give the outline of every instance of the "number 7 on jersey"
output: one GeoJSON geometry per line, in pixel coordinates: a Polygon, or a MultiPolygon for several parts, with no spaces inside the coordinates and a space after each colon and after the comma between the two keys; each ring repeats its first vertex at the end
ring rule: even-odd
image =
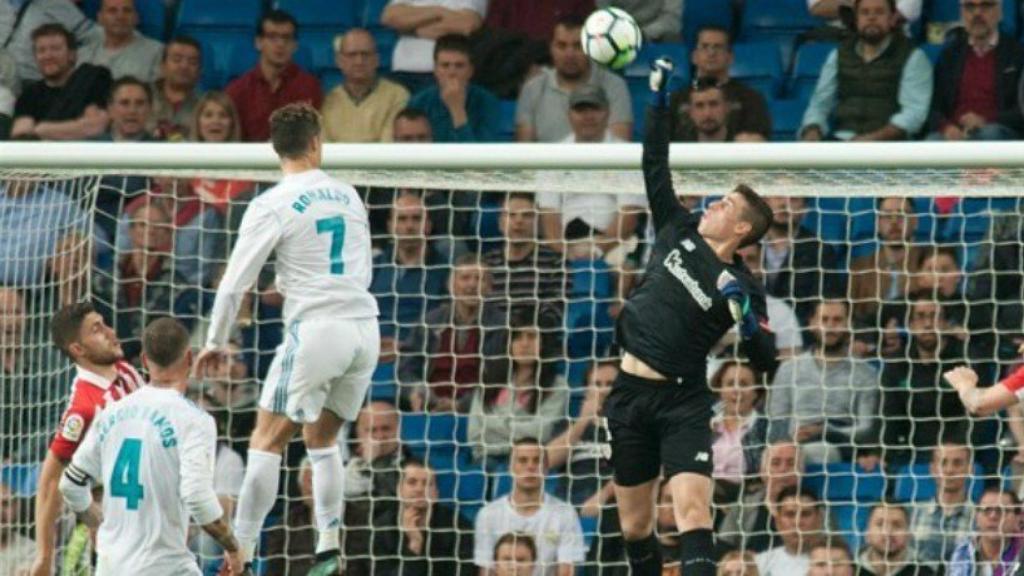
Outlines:
{"type": "Polygon", "coordinates": [[[342,258],[342,254],[344,245],[346,226],[344,219],[340,216],[323,218],[316,221],[317,234],[331,233],[330,260],[330,273],[336,275],[342,275],[344,272],[344,262],[342,258]]]}

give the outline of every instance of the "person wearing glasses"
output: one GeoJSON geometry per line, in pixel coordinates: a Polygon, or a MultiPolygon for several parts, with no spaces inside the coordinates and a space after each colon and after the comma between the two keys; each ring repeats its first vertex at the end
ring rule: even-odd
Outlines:
{"type": "MultiPolygon", "coordinates": [[[[717,85],[725,99],[726,129],[734,141],[767,141],[771,136],[772,122],[765,98],[760,92],[731,77],[729,71],[734,59],[731,34],[725,29],[717,26],[705,26],[697,32],[695,47],[691,54],[691,60],[694,66],[694,78],[700,80],[704,86],[717,85]]],[[[691,114],[692,93],[697,91],[697,80],[693,85],[673,94],[670,104],[675,116],[675,125],[672,137],[673,141],[697,142],[699,129],[691,114]]]]}
{"type": "Polygon", "coordinates": [[[1003,17],[1001,3],[997,0],[960,0],[962,28],[955,29],[952,40],[946,44],[935,66],[935,84],[929,121],[929,140],[1017,140],[1024,131],[1024,120],[1019,103],[1021,71],[1024,66],[1024,48],[1010,35],[1000,34],[999,26],[1003,17]]]}
{"type": "Polygon", "coordinates": [[[298,46],[297,40],[298,24],[293,16],[281,10],[270,10],[261,17],[255,41],[259,56],[257,64],[250,70],[230,83],[225,90],[235,104],[239,114],[243,142],[265,142],[270,140],[270,115],[279,108],[292,103],[306,103],[319,110],[323,99],[321,88],[317,78],[297,65],[293,58],[298,46]]]}
{"type": "Polygon", "coordinates": [[[379,55],[374,37],[365,29],[355,28],[335,38],[334,45],[336,63],[345,80],[326,95],[321,111],[324,122],[325,139],[329,142],[387,142],[392,140],[392,127],[397,116],[404,109],[409,98],[409,92],[400,85],[377,74],[379,55]]]}
{"type": "Polygon", "coordinates": [[[895,0],[854,0],[856,34],[846,39],[828,56],[802,121],[798,136],[804,141],[833,140],[879,141],[903,140],[915,137],[921,130],[927,120],[932,91],[932,70],[927,56],[902,33],[897,25],[899,19],[895,0]]]}
{"type": "Polygon", "coordinates": [[[1024,536],[1021,529],[1021,502],[1014,492],[997,487],[992,487],[985,490],[975,511],[975,521],[976,531],[973,537],[962,540],[955,550],[946,567],[946,576],[971,576],[987,574],[1019,574],[1024,546],[1024,536]]]}

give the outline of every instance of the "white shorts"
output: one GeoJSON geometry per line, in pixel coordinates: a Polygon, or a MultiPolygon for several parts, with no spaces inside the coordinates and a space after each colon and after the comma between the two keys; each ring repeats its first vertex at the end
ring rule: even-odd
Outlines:
{"type": "Polygon", "coordinates": [[[284,340],[278,347],[262,388],[259,406],[264,410],[285,415],[294,422],[303,424],[315,422],[325,408],[349,422],[355,420],[362,405],[377,363],[380,347],[379,327],[376,318],[364,319],[310,319],[293,322],[287,329],[284,340]]]}

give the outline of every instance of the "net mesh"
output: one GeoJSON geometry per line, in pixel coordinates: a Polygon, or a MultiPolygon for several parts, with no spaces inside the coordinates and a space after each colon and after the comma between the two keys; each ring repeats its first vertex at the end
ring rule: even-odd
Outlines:
{"type": "MultiPolygon", "coordinates": [[[[987,485],[1016,490],[1024,430],[1015,411],[984,418],[966,416],[941,373],[958,364],[970,364],[986,386],[1015,368],[1023,335],[1020,169],[951,169],[937,170],[688,170],[675,173],[680,200],[697,210],[740,181],[771,197],[777,218],[767,241],[752,257],[771,293],[770,318],[780,350],[789,357],[774,376],[754,375],[732,364],[738,358],[728,336],[708,366],[715,394],[722,396],[715,416],[715,529],[723,545],[757,553],[788,543],[791,533],[841,535],[853,554],[873,541],[867,536],[869,511],[882,499],[904,502],[912,560],[937,566],[946,564],[960,538],[974,530],[974,511],[968,507],[949,518],[934,510],[935,493],[962,493],[975,502],[987,485]],[[792,527],[768,501],[789,485],[801,485],[821,498],[819,522],[792,527]],[[845,304],[817,306],[824,299],[845,304]]],[[[532,435],[549,444],[544,490],[572,505],[575,530],[541,529],[542,555],[557,550],[592,573],[625,573],[622,543],[608,487],[607,439],[596,415],[614,371],[613,323],[624,297],[639,279],[652,238],[638,171],[337,171],[336,175],[358,186],[369,209],[375,245],[374,291],[381,308],[383,347],[368,401],[394,404],[396,414],[377,404],[339,439],[346,455],[344,546],[349,563],[379,573],[409,569],[417,555],[431,558],[430,573],[474,572],[474,546],[490,559],[500,527],[490,537],[473,527],[480,510],[518,485],[508,459],[513,439],[532,435]],[[404,459],[424,460],[435,472],[437,503],[453,515],[436,514],[419,550],[402,524],[400,463],[404,459]],[[506,237],[516,238],[527,257],[504,250],[506,237]]],[[[0,409],[2,479],[12,500],[2,521],[23,539],[32,537],[31,499],[42,458],[70,393],[73,369],[51,346],[47,322],[58,307],[89,296],[116,330],[130,359],[138,362],[141,329],[155,317],[171,315],[185,322],[200,347],[217,285],[247,203],[278,176],[264,171],[39,172],[0,171],[0,269],[3,364],[0,409]]],[[[191,383],[191,394],[218,422],[217,492],[229,509],[238,493],[261,380],[282,337],[281,296],[274,288],[272,260],[245,301],[232,337],[234,361],[191,383]]],[[[301,574],[310,566],[315,540],[304,451],[297,440],[286,451],[281,493],[261,540],[261,569],[267,574],[301,574]]],[[[57,563],[82,562],[72,522],[63,519],[57,563]]],[[[191,540],[206,570],[217,570],[217,546],[200,534],[191,540]]],[[[673,516],[663,505],[656,520],[664,550],[674,551],[673,516]]]]}

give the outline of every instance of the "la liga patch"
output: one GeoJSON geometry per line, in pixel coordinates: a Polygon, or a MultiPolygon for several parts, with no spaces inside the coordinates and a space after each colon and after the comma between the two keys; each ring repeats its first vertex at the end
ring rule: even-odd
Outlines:
{"type": "Polygon", "coordinates": [[[85,422],[82,416],[75,414],[70,414],[65,420],[61,432],[61,436],[67,440],[73,442],[77,442],[80,440],[85,427],[85,422]]]}

